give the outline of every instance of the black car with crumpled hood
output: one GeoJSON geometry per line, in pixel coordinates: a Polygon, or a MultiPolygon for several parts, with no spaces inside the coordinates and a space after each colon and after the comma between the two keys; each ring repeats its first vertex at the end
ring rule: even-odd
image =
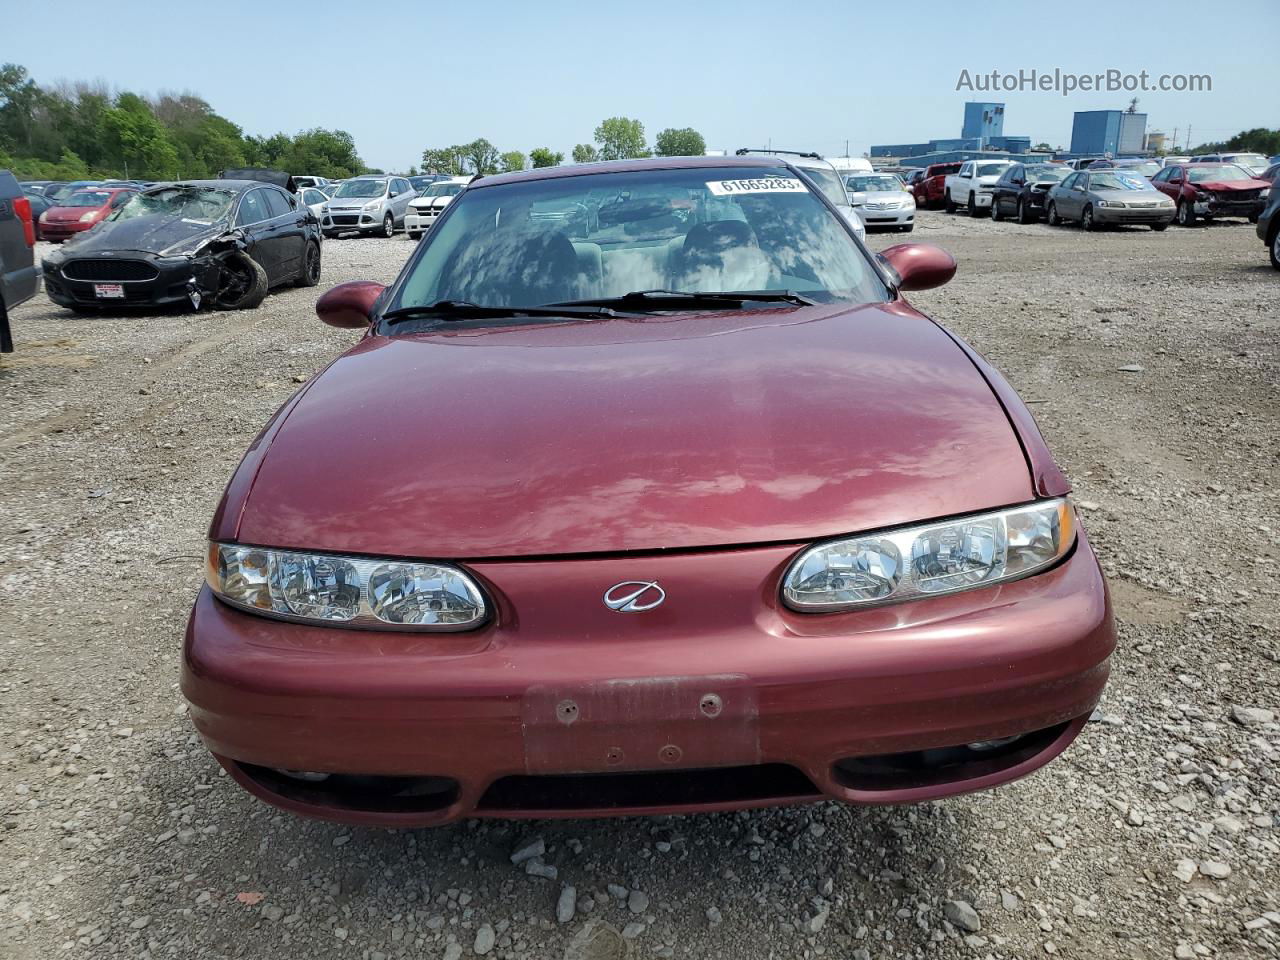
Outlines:
{"type": "Polygon", "coordinates": [[[77,311],[95,311],[123,307],[213,306],[225,309],[254,308],[271,288],[286,284],[313,286],[320,280],[322,237],[318,220],[287,188],[287,174],[284,186],[257,179],[199,180],[159,184],[137,194],[110,217],[43,259],[46,292],[54,302],[77,311]]]}

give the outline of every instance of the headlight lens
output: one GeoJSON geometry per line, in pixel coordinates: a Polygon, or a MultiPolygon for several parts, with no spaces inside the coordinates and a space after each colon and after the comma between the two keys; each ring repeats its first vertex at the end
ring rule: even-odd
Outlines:
{"type": "Polygon", "coordinates": [[[1269,197],[1270,192],[1270,188],[1264,188],[1260,192],[1258,197],[1263,198],[1269,197]]]}
{"type": "Polygon", "coordinates": [[[81,215],[78,222],[89,222],[95,219],[97,215],[97,211],[90,211],[81,215]]]}
{"type": "Polygon", "coordinates": [[[381,200],[375,200],[365,204],[363,207],[363,211],[371,211],[379,207],[381,200]]]}
{"type": "Polygon", "coordinates": [[[208,550],[206,580],[215,594],[232,605],[271,616],[370,628],[451,631],[471,629],[484,621],[487,613],[484,598],[476,583],[460,569],[444,564],[365,559],[211,543],[208,550]]]}
{"type": "Polygon", "coordinates": [[[783,598],[788,606],[804,612],[836,611],[925,596],[946,594],[1026,576],[1050,566],[1066,554],[1076,539],[1074,512],[1066,499],[1053,500],[946,522],[927,524],[817,545],[799,554],[783,577],[783,598]]]}
{"type": "Polygon", "coordinates": [[[1118,208],[1123,208],[1126,204],[1122,201],[1099,200],[1099,207],[1118,208]]]}

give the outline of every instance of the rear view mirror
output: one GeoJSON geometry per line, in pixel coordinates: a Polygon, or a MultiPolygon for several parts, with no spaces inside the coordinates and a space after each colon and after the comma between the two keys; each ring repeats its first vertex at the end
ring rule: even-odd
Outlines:
{"type": "Polygon", "coordinates": [[[368,327],[375,304],[385,289],[385,285],[371,281],[351,281],[334,287],[321,296],[316,304],[316,313],[323,322],[333,327],[357,329],[368,327]]]}
{"type": "Polygon", "coordinates": [[[905,291],[930,289],[947,283],[955,274],[957,267],[955,260],[948,252],[934,245],[917,243],[908,243],[891,246],[882,251],[881,255],[900,277],[899,289],[905,291]]]}

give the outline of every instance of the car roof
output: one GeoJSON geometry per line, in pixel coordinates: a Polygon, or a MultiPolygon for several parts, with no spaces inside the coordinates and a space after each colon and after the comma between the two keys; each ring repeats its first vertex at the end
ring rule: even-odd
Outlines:
{"type": "Polygon", "coordinates": [[[253,187],[276,186],[262,181],[248,180],[209,179],[205,180],[181,180],[158,182],[145,189],[149,192],[159,189],[180,186],[191,186],[218,189],[242,191],[253,187]]]}
{"type": "Polygon", "coordinates": [[[787,165],[790,160],[775,156],[745,155],[741,156],[716,156],[660,157],[603,161],[541,168],[482,177],[472,181],[470,189],[478,189],[510,183],[597,174],[669,169],[730,168],[757,169],[787,165]]]}

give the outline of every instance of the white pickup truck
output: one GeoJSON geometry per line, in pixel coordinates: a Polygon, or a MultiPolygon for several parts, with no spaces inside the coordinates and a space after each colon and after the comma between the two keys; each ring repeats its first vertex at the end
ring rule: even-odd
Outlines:
{"type": "Polygon", "coordinates": [[[956,173],[948,176],[944,182],[945,188],[944,203],[947,213],[953,213],[960,207],[965,207],[970,216],[976,217],[987,214],[990,210],[993,185],[1011,165],[1013,161],[997,160],[972,160],[964,162],[956,173]]]}

